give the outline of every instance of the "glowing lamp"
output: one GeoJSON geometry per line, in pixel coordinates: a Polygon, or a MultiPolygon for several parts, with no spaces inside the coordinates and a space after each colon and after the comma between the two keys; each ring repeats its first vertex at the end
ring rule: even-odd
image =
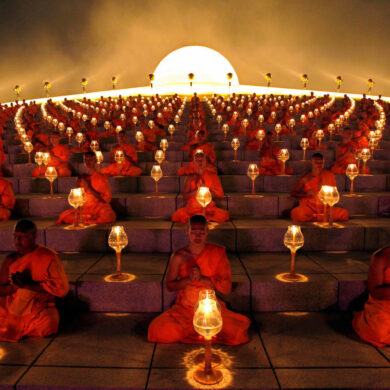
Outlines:
{"type": "Polygon", "coordinates": [[[155,180],[156,190],[156,196],[158,196],[159,195],[158,190],[158,181],[162,178],[163,174],[162,170],[160,166],[161,165],[153,165],[151,172],[151,177],[155,180]]]}
{"type": "Polygon", "coordinates": [[[296,254],[297,250],[304,246],[304,237],[301,231],[300,226],[294,225],[289,225],[286,232],[284,236],[284,244],[290,251],[291,255],[290,272],[281,275],[280,278],[281,280],[289,282],[298,282],[308,280],[305,276],[300,274],[296,274],[295,269],[295,262],[296,254]]]}
{"type": "Polygon", "coordinates": [[[281,162],[282,166],[281,167],[281,175],[285,175],[285,165],[286,161],[290,158],[288,149],[284,148],[283,148],[279,150],[278,154],[278,158],[281,162]]]}
{"type": "Polygon", "coordinates": [[[119,134],[122,130],[122,128],[119,124],[118,126],[116,126],[115,130],[117,134],[118,137],[119,135],[119,134]]]}
{"type": "Polygon", "coordinates": [[[222,116],[221,115],[217,115],[216,119],[219,125],[220,125],[220,124],[222,121],[222,116]]]}
{"type": "Polygon", "coordinates": [[[58,119],[54,118],[52,121],[53,125],[55,129],[57,128],[59,121],[58,123],[58,119]]]}
{"type": "Polygon", "coordinates": [[[43,153],[41,152],[36,152],[34,158],[35,161],[38,166],[39,172],[39,176],[41,176],[41,166],[43,163],[43,153]]]}
{"type": "Polygon", "coordinates": [[[174,132],[175,134],[175,126],[172,124],[171,123],[168,127],[168,131],[172,139],[174,132]]]}
{"type": "Polygon", "coordinates": [[[324,131],[322,129],[318,129],[315,133],[315,137],[318,142],[318,148],[320,148],[322,139],[324,138],[324,131]]]}
{"type": "Polygon", "coordinates": [[[81,118],[83,120],[81,121],[85,121],[84,122],[88,120],[88,116],[85,114],[83,114],[81,118]]]}
{"type": "Polygon", "coordinates": [[[256,134],[256,138],[259,142],[259,148],[258,150],[260,151],[262,147],[262,143],[265,137],[265,131],[263,129],[259,129],[256,134]]]}
{"type": "Polygon", "coordinates": [[[30,137],[28,135],[24,134],[23,133],[20,137],[21,140],[23,144],[28,143],[26,142],[30,142],[30,137]]]}
{"type": "Polygon", "coordinates": [[[282,129],[281,123],[280,125],[279,123],[275,125],[276,138],[276,142],[279,142],[279,135],[282,129]]]}
{"type": "Polygon", "coordinates": [[[330,187],[325,193],[325,202],[329,205],[330,209],[329,214],[329,225],[332,226],[333,224],[333,206],[337,203],[338,203],[340,198],[339,193],[336,186],[328,186],[330,187]]]}
{"type": "Polygon", "coordinates": [[[305,124],[306,120],[306,115],[302,114],[300,117],[301,126],[303,126],[305,124]]]}
{"type": "Polygon", "coordinates": [[[93,152],[97,152],[95,151],[99,150],[99,144],[97,140],[92,140],[90,143],[90,148],[93,152]]]}
{"type": "Polygon", "coordinates": [[[306,159],[306,151],[309,145],[309,141],[308,138],[302,138],[300,144],[300,145],[303,150],[303,159],[301,160],[305,161],[306,159]]]}
{"type": "Polygon", "coordinates": [[[30,143],[29,141],[24,143],[24,149],[28,154],[28,163],[31,164],[31,152],[33,151],[34,147],[31,142],[30,143]]]}
{"type": "Polygon", "coordinates": [[[290,131],[291,134],[295,125],[296,124],[295,119],[291,118],[288,123],[290,131]]]}
{"type": "Polygon", "coordinates": [[[330,135],[330,140],[332,140],[332,136],[334,131],[335,131],[335,125],[331,123],[332,124],[329,124],[327,128],[330,135]]]}
{"type": "Polygon", "coordinates": [[[354,195],[353,186],[355,178],[359,175],[359,170],[356,164],[348,164],[347,168],[346,169],[346,176],[350,179],[351,183],[350,190],[350,196],[352,196],[354,195]]]}
{"type": "Polygon", "coordinates": [[[272,111],[270,115],[273,121],[275,121],[276,117],[277,116],[275,111],[272,111]]]}
{"type": "Polygon", "coordinates": [[[223,323],[220,306],[215,296],[215,292],[212,290],[200,290],[199,297],[194,309],[193,325],[196,332],[205,338],[205,359],[204,368],[200,368],[195,371],[193,375],[194,379],[198,382],[205,385],[212,385],[221,381],[223,377],[222,372],[212,367],[211,360],[211,341],[212,337],[218,334],[222,329],[223,323]]]}
{"type": "Polygon", "coordinates": [[[51,160],[51,156],[49,152],[44,152],[42,155],[42,160],[44,165],[47,166],[50,162],[51,160]]]}
{"type": "Polygon", "coordinates": [[[121,150],[116,150],[114,158],[117,164],[118,163],[120,167],[120,172],[121,174],[122,164],[124,162],[125,156],[123,151],[121,150]]]}
{"type": "Polygon", "coordinates": [[[233,140],[231,142],[231,147],[233,148],[234,152],[234,160],[232,161],[238,161],[237,158],[237,150],[238,150],[240,146],[240,142],[238,138],[233,138],[233,140]]]}
{"type": "Polygon", "coordinates": [[[50,114],[48,117],[47,115],[47,120],[50,124],[52,122],[53,118],[50,114]]]}
{"type": "Polygon", "coordinates": [[[91,120],[91,124],[94,126],[96,126],[97,122],[97,118],[96,117],[92,117],[91,120]]]}
{"type": "Polygon", "coordinates": [[[59,122],[58,124],[58,128],[61,134],[65,129],[65,124],[63,122],[59,122]]]}
{"type": "Polygon", "coordinates": [[[85,191],[83,188],[79,187],[80,188],[72,188],[68,196],[68,202],[75,210],[74,218],[74,222],[72,226],[70,227],[74,228],[78,228],[80,226],[79,223],[79,208],[84,204],[86,200],[85,195],[85,191]]]}
{"type": "Polygon", "coordinates": [[[104,127],[106,130],[107,131],[110,129],[111,125],[112,124],[108,121],[105,121],[104,123],[104,127]]]}
{"type": "Polygon", "coordinates": [[[366,166],[367,161],[371,158],[371,154],[370,149],[365,148],[361,150],[360,157],[363,162],[363,166],[361,169],[362,173],[365,174],[368,170],[366,166]]]}
{"type": "Polygon", "coordinates": [[[259,170],[257,165],[255,164],[249,164],[247,171],[247,175],[250,179],[252,182],[252,194],[255,194],[255,181],[259,174],[259,170]]]}
{"type": "Polygon", "coordinates": [[[203,215],[205,215],[205,210],[207,206],[212,200],[212,196],[210,191],[208,187],[199,187],[198,189],[195,197],[198,203],[202,206],[203,210],[203,215]]]}
{"type": "Polygon", "coordinates": [[[134,126],[136,126],[138,122],[138,117],[137,116],[133,116],[132,118],[132,122],[134,126]]]}
{"type": "Polygon", "coordinates": [[[163,138],[164,139],[161,139],[160,143],[160,147],[164,152],[165,153],[168,148],[168,144],[169,146],[167,139],[163,138]]]}
{"type": "Polygon", "coordinates": [[[115,250],[117,263],[116,269],[116,273],[108,276],[104,279],[111,282],[121,282],[128,281],[132,279],[131,275],[122,273],[121,268],[121,253],[124,248],[128,245],[128,238],[123,226],[116,225],[112,227],[108,239],[108,244],[111,248],[115,250]]]}
{"type": "Polygon", "coordinates": [[[137,131],[135,135],[135,138],[138,143],[139,143],[143,142],[144,138],[144,136],[142,132],[141,131],[137,131]]]}
{"type": "Polygon", "coordinates": [[[66,132],[66,133],[68,137],[68,144],[72,143],[71,142],[71,138],[73,133],[73,131],[72,127],[67,127],[66,132]]]}
{"type": "Polygon", "coordinates": [[[155,153],[155,161],[159,164],[161,165],[165,158],[165,154],[163,150],[157,150],[155,153]]]}
{"type": "Polygon", "coordinates": [[[53,188],[53,184],[54,180],[56,180],[58,176],[57,172],[55,168],[50,166],[46,168],[45,175],[46,179],[50,182],[50,197],[54,197],[53,188]]]}
{"type": "Polygon", "coordinates": [[[84,134],[80,132],[79,131],[76,135],[76,138],[75,136],[77,143],[78,141],[79,147],[80,151],[81,149],[81,144],[83,143],[84,139],[84,134]]]}

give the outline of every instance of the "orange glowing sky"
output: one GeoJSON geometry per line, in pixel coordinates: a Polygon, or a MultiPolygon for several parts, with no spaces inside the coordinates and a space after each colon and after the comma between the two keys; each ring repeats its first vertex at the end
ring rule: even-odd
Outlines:
{"type": "Polygon", "coordinates": [[[81,77],[89,78],[88,91],[111,89],[111,76],[119,76],[118,89],[147,85],[147,74],[153,72],[160,60],[173,50],[189,45],[202,45],[218,51],[230,61],[237,73],[241,84],[265,85],[264,74],[271,71],[274,87],[301,88],[300,74],[309,74],[309,87],[318,90],[335,90],[334,76],[342,75],[344,82],[341,90],[357,93],[365,92],[367,78],[375,79],[374,94],[390,95],[389,53],[390,30],[387,25],[390,18],[390,1],[384,0],[305,0],[286,1],[282,0],[255,1],[245,0],[200,0],[193,2],[174,0],[151,1],[147,0],[69,0],[65,1],[55,0],[2,0],[0,4],[2,19],[0,26],[0,47],[1,51],[0,72],[0,101],[8,101],[14,98],[13,87],[17,84],[22,86],[22,97],[28,98],[43,97],[43,81],[52,82],[52,96],[81,92],[81,77]]]}

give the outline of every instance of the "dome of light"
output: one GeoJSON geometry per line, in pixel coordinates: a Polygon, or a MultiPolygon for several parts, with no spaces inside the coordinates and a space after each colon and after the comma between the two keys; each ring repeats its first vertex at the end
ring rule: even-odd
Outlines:
{"type": "Polygon", "coordinates": [[[186,46],[170,53],[159,63],[154,72],[155,78],[154,85],[158,86],[179,85],[189,85],[188,73],[194,74],[193,85],[205,84],[214,85],[223,85],[227,86],[230,81],[232,86],[239,85],[238,77],[234,69],[228,60],[223,55],[212,49],[201,46],[186,46]],[[227,73],[232,73],[232,79],[228,80],[227,73]]]}

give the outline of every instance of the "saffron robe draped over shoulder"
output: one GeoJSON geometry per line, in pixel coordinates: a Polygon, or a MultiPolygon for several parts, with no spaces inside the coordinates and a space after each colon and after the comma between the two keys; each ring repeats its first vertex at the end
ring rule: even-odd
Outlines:
{"type": "Polygon", "coordinates": [[[116,150],[122,150],[126,156],[130,158],[135,162],[137,162],[137,152],[133,145],[127,144],[121,145],[117,144],[112,148],[111,153],[111,159],[112,163],[108,166],[100,170],[101,173],[108,176],[138,176],[142,174],[142,170],[127,159],[125,158],[123,162],[120,164],[114,161],[116,150]]]}
{"type": "MultiPolygon", "coordinates": [[[[175,342],[192,343],[198,343],[203,342],[203,337],[196,333],[193,327],[194,306],[198,299],[200,291],[209,287],[199,282],[192,282],[179,292],[175,304],[169,309],[154,319],[149,326],[148,335],[148,340],[152,342],[171,343],[175,342]]],[[[211,279],[217,291],[226,294],[231,293],[231,276],[230,265],[225,252],[225,248],[214,244],[206,244],[202,252],[196,257],[181,266],[179,276],[181,279],[189,276],[191,270],[194,266],[198,266],[202,275],[211,279]]],[[[228,345],[238,345],[248,342],[247,330],[250,324],[250,320],[246,317],[240,314],[232,312],[226,308],[226,304],[222,300],[218,299],[221,307],[221,311],[223,322],[223,326],[220,333],[213,337],[212,342],[228,345]]]]}
{"type": "MultiPolygon", "coordinates": [[[[379,299],[373,298],[370,294],[368,301],[365,303],[364,310],[357,313],[354,318],[352,324],[355,331],[361,339],[378,347],[384,347],[390,345],[390,299],[379,299]]],[[[390,284],[390,268],[386,268],[384,276],[384,284],[390,284]]]]}
{"type": "MultiPolygon", "coordinates": [[[[320,190],[322,185],[336,186],[336,183],[334,174],[327,170],[323,170],[319,176],[310,178],[304,183],[304,192],[315,191],[317,196],[313,197],[300,198],[299,205],[291,211],[291,219],[296,222],[313,221],[322,222],[324,215],[324,208],[323,203],[319,200],[317,195],[320,190]]],[[[333,207],[333,221],[348,221],[349,215],[347,210],[339,207],[333,207]]],[[[304,180],[310,173],[299,180],[304,180]]]]}
{"type": "MultiPolygon", "coordinates": [[[[191,178],[189,175],[185,180],[191,180],[190,187],[191,192],[195,190],[198,186],[198,181],[202,180],[204,185],[216,194],[219,198],[223,198],[224,194],[220,181],[217,175],[207,170],[206,170],[200,178],[196,177],[191,178]]],[[[186,223],[192,215],[199,214],[203,214],[203,209],[194,196],[188,200],[186,207],[178,209],[172,216],[172,222],[186,223]]],[[[208,221],[221,222],[229,221],[229,213],[225,210],[221,209],[216,206],[214,201],[211,201],[205,209],[205,216],[208,221]]]]}
{"type": "MultiPolygon", "coordinates": [[[[98,192],[103,200],[98,198],[87,188],[85,189],[87,198],[87,200],[82,209],[82,213],[85,223],[93,224],[94,223],[110,223],[115,221],[116,215],[110,205],[111,197],[111,192],[109,183],[107,177],[96,171],[92,175],[85,178],[84,179],[89,181],[92,188],[97,192],[98,192]]],[[[75,213],[74,208],[69,210],[66,210],[61,213],[57,222],[55,223],[63,223],[70,224],[74,223],[75,213]]]]}
{"type": "Polygon", "coordinates": [[[7,180],[3,178],[0,177],[0,221],[6,221],[10,218],[11,212],[11,211],[14,207],[15,203],[15,198],[14,191],[13,191],[11,183],[7,180]]]}
{"type": "Polygon", "coordinates": [[[66,295],[69,289],[68,280],[57,253],[50,249],[42,246],[38,246],[35,250],[13,261],[11,256],[4,261],[0,274],[3,279],[16,272],[29,272],[33,281],[38,282],[45,292],[37,292],[24,288],[19,288],[12,294],[0,298],[0,341],[7,341],[16,342],[24,336],[31,336],[44,337],[56,333],[58,329],[59,319],[59,315],[55,305],[55,297],[62,297],[66,295]],[[8,271],[7,275],[3,274],[8,271]]]}

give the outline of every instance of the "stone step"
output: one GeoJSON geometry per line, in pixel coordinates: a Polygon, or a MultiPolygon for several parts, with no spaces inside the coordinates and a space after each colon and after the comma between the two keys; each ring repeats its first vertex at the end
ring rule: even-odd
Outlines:
{"type": "MultiPolygon", "coordinates": [[[[227,193],[225,198],[216,202],[217,206],[228,210],[231,217],[243,216],[264,217],[280,217],[288,215],[290,210],[298,205],[298,201],[288,194],[272,193],[245,194],[241,193],[227,193]]],[[[152,194],[133,193],[125,194],[115,193],[112,198],[111,205],[119,218],[126,217],[156,217],[170,219],[174,211],[185,206],[182,196],[171,193],[162,193],[157,197],[152,194]]],[[[12,215],[16,217],[57,217],[63,211],[70,208],[67,194],[60,194],[53,198],[36,194],[16,195],[15,208],[12,215]]],[[[350,216],[377,215],[390,211],[390,193],[362,193],[352,197],[342,195],[338,206],[346,208],[349,212],[350,216]]]]}
{"type": "MultiPolygon", "coordinates": [[[[388,244],[390,229],[390,224],[388,218],[370,217],[355,217],[331,229],[325,229],[310,223],[300,223],[305,239],[304,251],[328,251],[364,250],[371,251],[388,244]]],[[[288,251],[283,242],[283,238],[288,226],[293,223],[288,219],[237,217],[233,217],[229,223],[210,223],[210,241],[223,245],[230,251],[263,252],[269,252],[288,251]]],[[[129,252],[151,252],[168,253],[183,246],[187,241],[185,224],[175,224],[170,221],[159,218],[147,218],[137,219],[119,218],[116,223],[124,226],[126,232],[129,238],[129,243],[125,250],[129,252]]],[[[82,252],[106,252],[109,248],[107,242],[108,235],[112,226],[108,224],[101,224],[89,227],[83,230],[67,230],[65,225],[55,225],[55,218],[30,218],[37,222],[39,230],[39,243],[46,245],[59,252],[71,251],[82,252]]],[[[13,251],[12,232],[15,220],[9,220],[0,224],[0,251],[13,251]]]]}
{"type": "MultiPolygon", "coordinates": [[[[155,193],[155,183],[150,176],[140,176],[138,177],[110,177],[109,182],[112,193],[146,193],[151,195],[155,193]]],[[[255,181],[255,189],[256,193],[262,192],[283,193],[290,193],[301,176],[295,175],[278,176],[259,176],[255,181]]],[[[28,194],[37,193],[48,194],[50,187],[48,180],[44,178],[20,177],[8,177],[16,194],[28,194]]],[[[354,189],[358,193],[384,192],[390,188],[390,175],[366,175],[355,178],[354,189]]],[[[247,193],[252,191],[252,181],[243,173],[240,175],[221,175],[220,180],[225,193],[247,193]]],[[[185,177],[171,176],[163,176],[158,183],[159,192],[166,193],[176,194],[183,190],[184,187],[185,177]]],[[[54,192],[68,194],[71,188],[76,187],[77,177],[73,176],[71,177],[60,177],[55,180],[53,184],[54,192]]],[[[349,193],[350,189],[350,183],[349,179],[342,175],[337,175],[336,180],[337,186],[340,193],[349,193]]],[[[242,164],[238,169],[244,170],[242,164]]],[[[171,167],[172,171],[176,167],[171,167]]]]}
{"type": "MultiPolygon", "coordinates": [[[[276,278],[281,274],[289,271],[290,255],[286,253],[227,253],[231,266],[233,288],[231,294],[224,296],[225,300],[233,310],[240,312],[305,311],[317,311],[332,309],[345,311],[359,309],[365,297],[367,272],[370,256],[370,252],[328,252],[324,253],[299,251],[296,260],[296,272],[306,276],[308,281],[300,283],[286,283],[276,278]]],[[[115,254],[111,251],[110,253],[61,253],[61,259],[71,284],[71,290],[74,296],[87,310],[95,312],[160,312],[173,305],[178,292],[169,292],[165,286],[165,276],[170,254],[152,253],[123,253],[122,258],[122,272],[133,275],[134,280],[122,283],[106,282],[105,277],[115,272],[116,266],[115,254]]]]}

